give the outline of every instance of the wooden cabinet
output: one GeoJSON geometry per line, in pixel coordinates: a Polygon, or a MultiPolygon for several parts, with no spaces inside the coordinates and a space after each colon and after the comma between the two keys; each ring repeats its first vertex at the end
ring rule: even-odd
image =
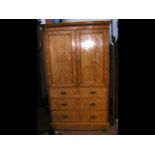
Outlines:
{"type": "Polygon", "coordinates": [[[43,26],[44,34],[43,41],[44,39],[44,56],[46,72],[48,84],[49,105],[51,113],[51,124],[52,128],[59,132],[68,131],[74,132],[76,135],[76,130],[80,131],[85,130],[101,130],[105,128],[109,127],[109,67],[109,25],[110,21],[97,21],[95,22],[85,22],[71,23],[51,24],[47,24],[43,26]]]}

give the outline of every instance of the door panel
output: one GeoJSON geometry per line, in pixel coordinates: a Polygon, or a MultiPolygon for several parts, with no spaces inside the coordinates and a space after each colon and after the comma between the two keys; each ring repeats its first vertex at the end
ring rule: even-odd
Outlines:
{"type": "Polygon", "coordinates": [[[80,86],[105,86],[105,54],[107,41],[106,43],[105,40],[106,35],[104,31],[104,30],[81,30],[77,31],[78,48],[79,62],[78,68],[79,70],[79,80],[80,86]]]}
{"type": "Polygon", "coordinates": [[[75,33],[72,31],[58,31],[52,30],[54,31],[47,32],[47,50],[49,62],[49,73],[50,71],[49,80],[50,86],[55,87],[71,87],[76,85],[76,77],[75,50],[75,33]]]}

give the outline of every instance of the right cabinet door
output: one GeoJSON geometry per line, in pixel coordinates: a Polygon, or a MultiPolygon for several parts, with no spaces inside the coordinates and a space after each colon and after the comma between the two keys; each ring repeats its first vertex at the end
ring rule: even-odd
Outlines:
{"type": "Polygon", "coordinates": [[[92,86],[101,86],[106,87],[108,86],[109,76],[109,49],[108,51],[109,45],[108,30],[100,29],[96,30],[90,29],[86,29],[84,30],[78,30],[76,33],[77,42],[78,58],[78,81],[80,86],[85,86],[83,87],[92,86]]]}

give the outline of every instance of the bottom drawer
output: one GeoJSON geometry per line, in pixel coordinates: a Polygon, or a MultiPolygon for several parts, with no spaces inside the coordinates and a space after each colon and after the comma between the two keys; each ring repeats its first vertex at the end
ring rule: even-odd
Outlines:
{"type": "Polygon", "coordinates": [[[107,111],[103,111],[99,110],[101,111],[80,111],[80,117],[81,123],[93,123],[106,122],[108,119],[108,115],[107,111]]]}
{"type": "Polygon", "coordinates": [[[103,123],[108,121],[108,111],[103,110],[99,110],[93,111],[94,110],[89,111],[83,110],[77,111],[79,110],[75,111],[76,110],[72,111],[67,110],[65,111],[54,111],[50,112],[52,113],[52,122],[55,123],[103,123]]]}
{"type": "Polygon", "coordinates": [[[78,122],[79,120],[79,113],[76,111],[52,111],[52,121],[58,123],[69,123],[78,122]]]}

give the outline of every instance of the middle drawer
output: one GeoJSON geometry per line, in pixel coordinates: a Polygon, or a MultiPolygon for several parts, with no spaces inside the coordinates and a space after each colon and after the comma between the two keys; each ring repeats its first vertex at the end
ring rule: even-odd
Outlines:
{"type": "Polygon", "coordinates": [[[51,99],[50,104],[51,110],[74,110],[79,109],[79,104],[77,100],[78,99],[51,99]]]}
{"type": "Polygon", "coordinates": [[[52,111],[53,110],[75,110],[82,109],[80,110],[86,109],[91,110],[95,109],[102,110],[106,110],[108,106],[105,99],[51,99],[50,106],[52,111]]]}

